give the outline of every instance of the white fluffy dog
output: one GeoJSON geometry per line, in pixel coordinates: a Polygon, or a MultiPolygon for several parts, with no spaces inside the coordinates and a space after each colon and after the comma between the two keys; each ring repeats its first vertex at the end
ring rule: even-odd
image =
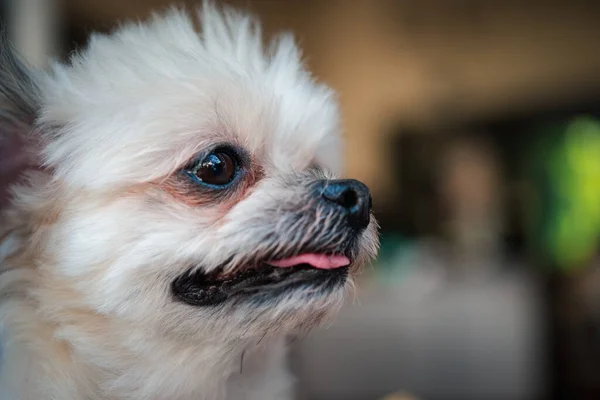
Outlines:
{"type": "Polygon", "coordinates": [[[73,57],[69,64],[56,64],[48,71],[31,71],[3,44],[0,63],[0,126],[4,188],[10,189],[2,204],[0,224],[0,303],[2,360],[0,400],[140,399],[183,400],[249,399],[262,400],[290,398],[292,389],[285,367],[284,337],[313,327],[341,306],[343,293],[357,271],[375,255],[377,247],[376,222],[370,217],[371,199],[368,189],[359,181],[334,179],[340,168],[339,112],[331,89],[316,83],[302,66],[298,50],[289,34],[280,37],[264,49],[257,24],[248,16],[207,6],[199,14],[201,33],[195,31],[195,20],[176,9],[145,22],[125,25],[109,36],[93,35],[86,49],[73,57]]]}

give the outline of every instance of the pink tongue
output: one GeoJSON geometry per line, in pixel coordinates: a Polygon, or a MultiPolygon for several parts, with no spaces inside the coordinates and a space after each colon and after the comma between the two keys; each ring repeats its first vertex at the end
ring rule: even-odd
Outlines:
{"type": "Polygon", "coordinates": [[[311,253],[305,253],[307,254],[302,254],[292,257],[268,262],[269,265],[282,268],[290,267],[302,264],[308,264],[317,269],[333,269],[346,266],[350,264],[350,261],[347,257],[338,255],[333,256],[311,253]]]}

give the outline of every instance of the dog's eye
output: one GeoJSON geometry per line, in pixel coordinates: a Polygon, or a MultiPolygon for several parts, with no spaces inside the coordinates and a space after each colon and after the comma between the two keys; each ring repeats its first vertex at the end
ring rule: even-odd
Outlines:
{"type": "Polygon", "coordinates": [[[234,179],[238,163],[235,157],[227,151],[214,151],[207,156],[187,171],[195,180],[203,184],[215,186],[224,186],[228,184],[234,179]]]}

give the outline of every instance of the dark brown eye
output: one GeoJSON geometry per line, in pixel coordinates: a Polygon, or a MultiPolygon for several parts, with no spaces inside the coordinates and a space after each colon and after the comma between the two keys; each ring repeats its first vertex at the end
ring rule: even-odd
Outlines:
{"type": "Polygon", "coordinates": [[[202,184],[213,186],[226,186],[234,179],[237,167],[237,163],[232,154],[221,151],[215,151],[207,156],[200,162],[189,170],[189,174],[197,181],[202,184]]]}

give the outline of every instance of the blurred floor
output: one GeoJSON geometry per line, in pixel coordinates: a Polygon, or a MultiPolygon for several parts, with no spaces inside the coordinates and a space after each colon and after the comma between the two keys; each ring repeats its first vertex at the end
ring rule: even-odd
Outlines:
{"type": "Polygon", "coordinates": [[[298,346],[296,368],[302,380],[300,389],[304,399],[311,400],[345,399],[350,400],[378,399],[389,393],[405,391],[420,399],[435,400],[512,400],[541,399],[544,392],[544,355],[543,307],[536,281],[526,274],[497,272],[507,267],[498,265],[494,272],[462,279],[452,278],[442,264],[446,261],[425,248],[416,263],[419,268],[405,274],[397,280],[376,280],[359,289],[359,302],[347,305],[340,317],[329,329],[316,331],[298,346]]]}

